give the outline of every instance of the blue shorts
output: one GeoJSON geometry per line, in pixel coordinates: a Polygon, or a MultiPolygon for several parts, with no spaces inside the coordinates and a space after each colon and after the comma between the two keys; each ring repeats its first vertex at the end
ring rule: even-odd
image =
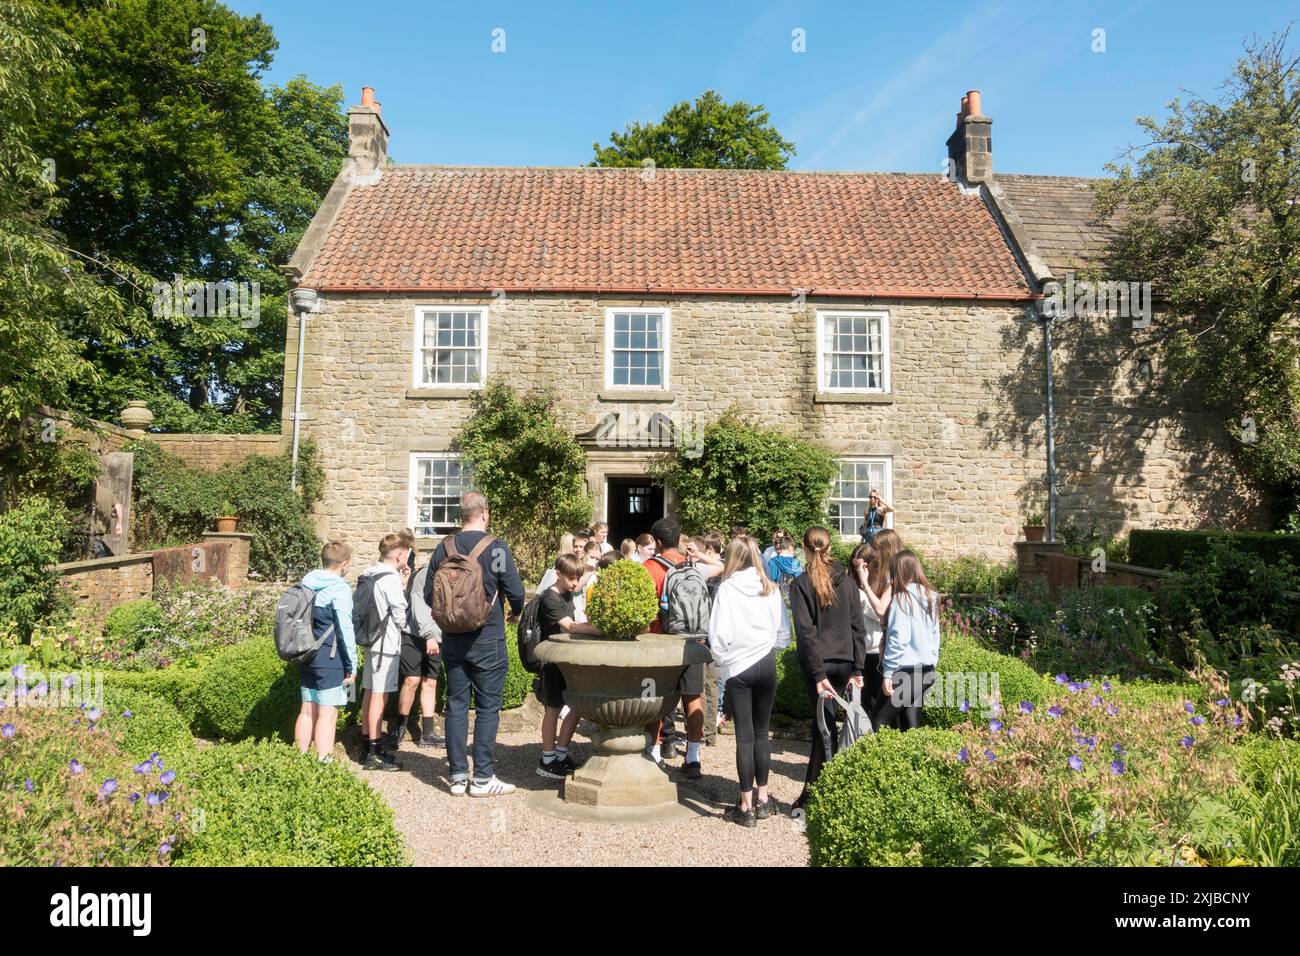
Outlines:
{"type": "Polygon", "coordinates": [[[340,685],[336,687],[321,689],[306,687],[300,687],[300,693],[302,702],[338,707],[345,707],[348,703],[348,687],[340,685]]]}

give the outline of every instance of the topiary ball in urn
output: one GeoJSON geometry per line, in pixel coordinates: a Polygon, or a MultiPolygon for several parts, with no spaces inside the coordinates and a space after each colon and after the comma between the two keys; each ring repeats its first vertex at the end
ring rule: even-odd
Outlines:
{"type": "Polygon", "coordinates": [[[619,560],[600,572],[588,599],[586,611],[589,622],[599,630],[606,639],[631,640],[647,630],[658,614],[658,599],[654,583],[648,572],[638,563],[630,560],[619,560]]]}

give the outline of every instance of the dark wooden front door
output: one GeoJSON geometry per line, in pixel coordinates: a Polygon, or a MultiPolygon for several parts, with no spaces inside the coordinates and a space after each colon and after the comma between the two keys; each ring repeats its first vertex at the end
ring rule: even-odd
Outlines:
{"type": "Polygon", "coordinates": [[[655,484],[647,477],[607,478],[607,512],[610,529],[608,540],[613,547],[618,548],[624,538],[634,538],[649,531],[652,524],[664,515],[664,488],[655,484]]]}

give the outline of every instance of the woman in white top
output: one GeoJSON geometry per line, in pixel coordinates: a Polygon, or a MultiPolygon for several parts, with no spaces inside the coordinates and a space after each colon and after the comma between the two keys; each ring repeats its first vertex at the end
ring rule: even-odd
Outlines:
{"type": "Polygon", "coordinates": [[[790,625],[780,593],[766,575],[756,540],[746,536],[733,539],[725,548],[722,582],[713,601],[709,631],[709,643],[719,675],[725,682],[725,690],[735,727],[737,768],[740,792],[739,803],[730,816],[737,822],[749,828],[772,813],[767,790],[770,762],[769,722],[777,684],[775,653],[790,644],[790,625]]]}
{"type": "Polygon", "coordinates": [[[886,529],[876,533],[871,544],[861,544],[854,552],[851,562],[855,579],[859,586],[866,629],[866,661],[864,667],[863,705],[868,714],[875,714],[880,704],[883,689],[882,646],[884,627],[892,597],[889,569],[895,556],[902,548],[901,538],[894,530],[886,529]]]}

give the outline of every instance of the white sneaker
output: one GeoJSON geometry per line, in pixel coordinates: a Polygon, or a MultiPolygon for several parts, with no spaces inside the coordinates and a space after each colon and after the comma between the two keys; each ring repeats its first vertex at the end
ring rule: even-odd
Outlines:
{"type": "Polygon", "coordinates": [[[469,784],[467,779],[452,779],[450,785],[450,794],[456,796],[461,796],[465,795],[469,784]]]}
{"type": "Polygon", "coordinates": [[[505,795],[515,792],[516,788],[513,784],[506,783],[494,776],[490,780],[482,784],[476,782],[470,785],[468,793],[472,797],[485,797],[505,795]]]}

